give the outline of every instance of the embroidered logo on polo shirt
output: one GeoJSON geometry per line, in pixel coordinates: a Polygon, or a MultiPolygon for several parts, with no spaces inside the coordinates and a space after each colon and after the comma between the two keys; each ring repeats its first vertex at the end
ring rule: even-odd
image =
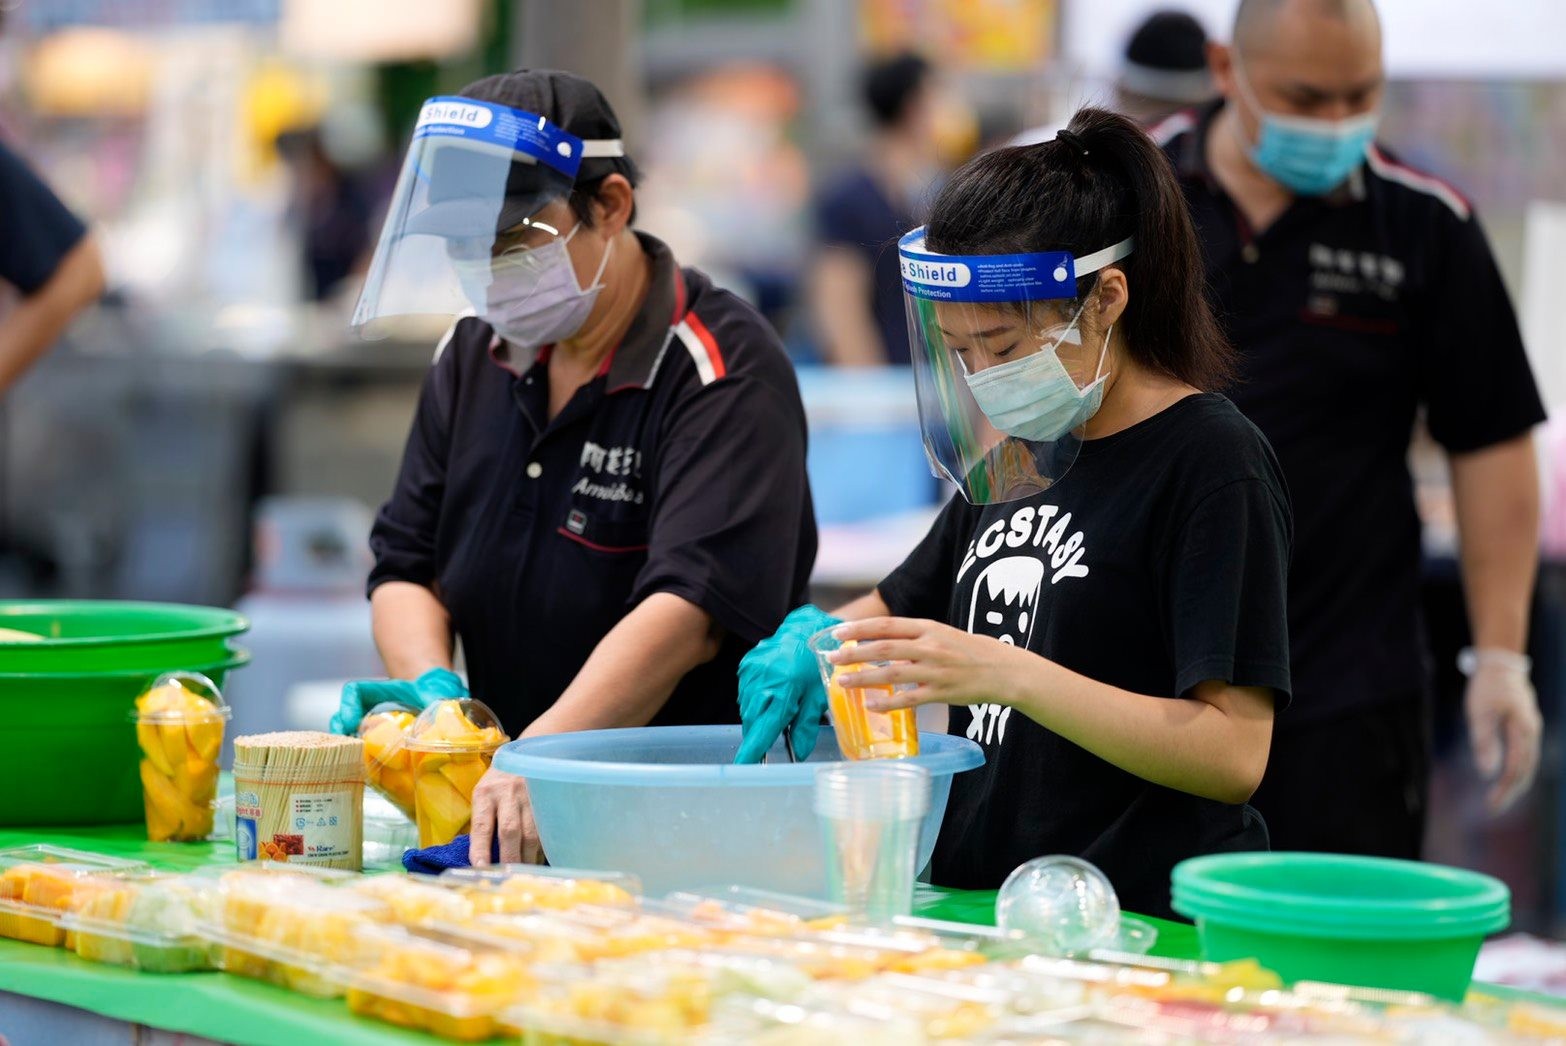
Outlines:
{"type": "Polygon", "coordinates": [[[1312,243],[1307,251],[1311,270],[1311,290],[1317,294],[1371,294],[1388,301],[1397,300],[1405,275],[1404,264],[1397,259],[1373,252],[1331,247],[1320,243],[1312,243]]]}
{"type": "Polygon", "coordinates": [[[569,531],[577,535],[581,535],[585,532],[587,524],[587,515],[580,510],[573,509],[568,515],[566,526],[569,531]]]}
{"type": "Polygon", "coordinates": [[[640,483],[642,472],[643,456],[640,450],[627,446],[605,447],[588,440],[583,446],[579,464],[582,474],[572,489],[572,493],[586,496],[600,501],[642,504],[646,499],[640,483]]]}

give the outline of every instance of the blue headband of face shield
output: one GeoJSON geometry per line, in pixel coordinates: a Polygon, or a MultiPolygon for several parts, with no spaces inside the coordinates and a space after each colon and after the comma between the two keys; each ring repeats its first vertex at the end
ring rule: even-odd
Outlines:
{"type": "Polygon", "coordinates": [[[914,297],[935,301],[994,303],[1070,298],[1077,296],[1077,280],[1131,255],[1134,245],[1132,236],[1104,249],[1079,258],[1066,251],[987,255],[946,255],[925,250],[925,226],[906,233],[899,241],[899,259],[905,292],[914,297]]]}
{"type": "Polygon", "coordinates": [[[624,156],[623,142],[618,139],[584,140],[558,127],[540,115],[489,102],[458,96],[438,96],[426,100],[419,113],[413,135],[414,141],[429,137],[459,138],[507,148],[551,168],[573,182],[584,158],[624,156]]]}

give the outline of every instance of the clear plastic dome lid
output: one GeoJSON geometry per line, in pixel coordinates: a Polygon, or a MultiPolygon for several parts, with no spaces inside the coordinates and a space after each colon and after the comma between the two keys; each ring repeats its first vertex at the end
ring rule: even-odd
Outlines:
{"type": "Polygon", "coordinates": [[[180,722],[218,719],[227,720],[232,714],[218,686],[204,674],[192,671],[174,671],[161,674],[136,698],[130,719],[142,722],[180,722]]]}
{"type": "Polygon", "coordinates": [[[467,751],[493,751],[508,740],[499,720],[485,704],[473,698],[442,699],[426,708],[417,718],[408,732],[406,746],[410,750],[428,752],[467,751]]]}
{"type": "Polygon", "coordinates": [[[1121,913],[1117,895],[1106,876],[1094,865],[1077,857],[1056,855],[1037,858],[1020,866],[1007,879],[998,893],[996,905],[997,924],[1003,932],[1021,935],[1058,955],[1076,955],[1114,944],[1118,938],[1121,913]]]}
{"type": "Polygon", "coordinates": [[[395,761],[398,754],[404,750],[407,739],[419,715],[417,709],[395,702],[381,702],[364,714],[356,734],[365,743],[366,766],[378,767],[395,761]]]}

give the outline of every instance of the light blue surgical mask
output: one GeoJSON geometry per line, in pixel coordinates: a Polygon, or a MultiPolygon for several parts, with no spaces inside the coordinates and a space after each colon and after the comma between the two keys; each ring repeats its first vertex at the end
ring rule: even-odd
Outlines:
{"type": "Polygon", "coordinates": [[[1324,195],[1343,183],[1362,161],[1375,136],[1380,113],[1373,110],[1362,115],[1340,120],[1319,119],[1270,113],[1259,105],[1236,57],[1235,70],[1237,87],[1245,103],[1258,117],[1260,124],[1259,138],[1254,147],[1242,141],[1253,163],[1266,174],[1296,194],[1310,196],[1324,195]]]}
{"type": "Polygon", "coordinates": [[[984,415],[996,429],[1012,437],[1035,442],[1052,442],[1087,422],[1101,407],[1107,374],[1101,373],[1112,327],[1107,332],[1092,382],[1080,389],[1059,358],[1058,350],[1061,343],[1082,344],[1078,324],[1082,310],[1080,306],[1066,331],[1039,351],[1022,358],[965,375],[970,392],[984,415]]]}

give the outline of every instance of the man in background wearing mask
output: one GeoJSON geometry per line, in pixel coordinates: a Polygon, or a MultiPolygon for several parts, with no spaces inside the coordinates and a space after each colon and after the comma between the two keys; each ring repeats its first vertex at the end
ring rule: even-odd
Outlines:
{"type": "MultiPolygon", "coordinates": [[[[422,309],[413,303],[437,273],[462,286],[477,315],[459,319],[442,341],[423,388],[397,483],[370,536],[376,562],[369,581],[375,638],[392,681],[349,684],[332,728],[350,734],[367,708],[386,696],[420,706],[467,693],[454,670],[453,637],[460,639],[473,694],[492,708],[512,736],[643,725],[736,722],[736,671],[739,658],[803,599],[817,539],[805,468],[806,425],[793,371],[774,332],[752,308],[695,270],[679,268],[667,245],[634,229],[636,168],[624,152],[618,120],[596,86],[566,72],[520,71],[479,80],[454,97],[426,102],[355,321],[422,309]]],[[[502,861],[540,859],[523,781],[492,772],[474,795],[471,851],[475,863],[487,863],[495,836],[502,861]]]]}
{"type": "Polygon", "coordinates": [[[1405,457],[1417,412],[1449,455],[1473,648],[1463,651],[1467,715],[1477,767],[1490,780],[1489,807],[1500,812],[1528,788],[1538,763],[1540,718],[1524,651],[1537,552],[1538,492],[1531,429],[1544,418],[1511,303],[1472,206],[1451,186],[1399,162],[1373,140],[1384,81],[1379,20],[1370,0],[1241,0],[1231,45],[1210,45],[1210,65],[1223,99],[1201,110],[1174,115],[1153,131],[1179,172],[1200,233],[1220,319],[1240,351],[1240,375],[1229,393],[1273,443],[1294,497],[1296,528],[1289,597],[1295,705],[1279,720],[1266,780],[1252,802],[1268,821],[1274,848],[1419,856],[1429,775],[1427,669],[1419,611],[1420,527],[1405,457]]]}

